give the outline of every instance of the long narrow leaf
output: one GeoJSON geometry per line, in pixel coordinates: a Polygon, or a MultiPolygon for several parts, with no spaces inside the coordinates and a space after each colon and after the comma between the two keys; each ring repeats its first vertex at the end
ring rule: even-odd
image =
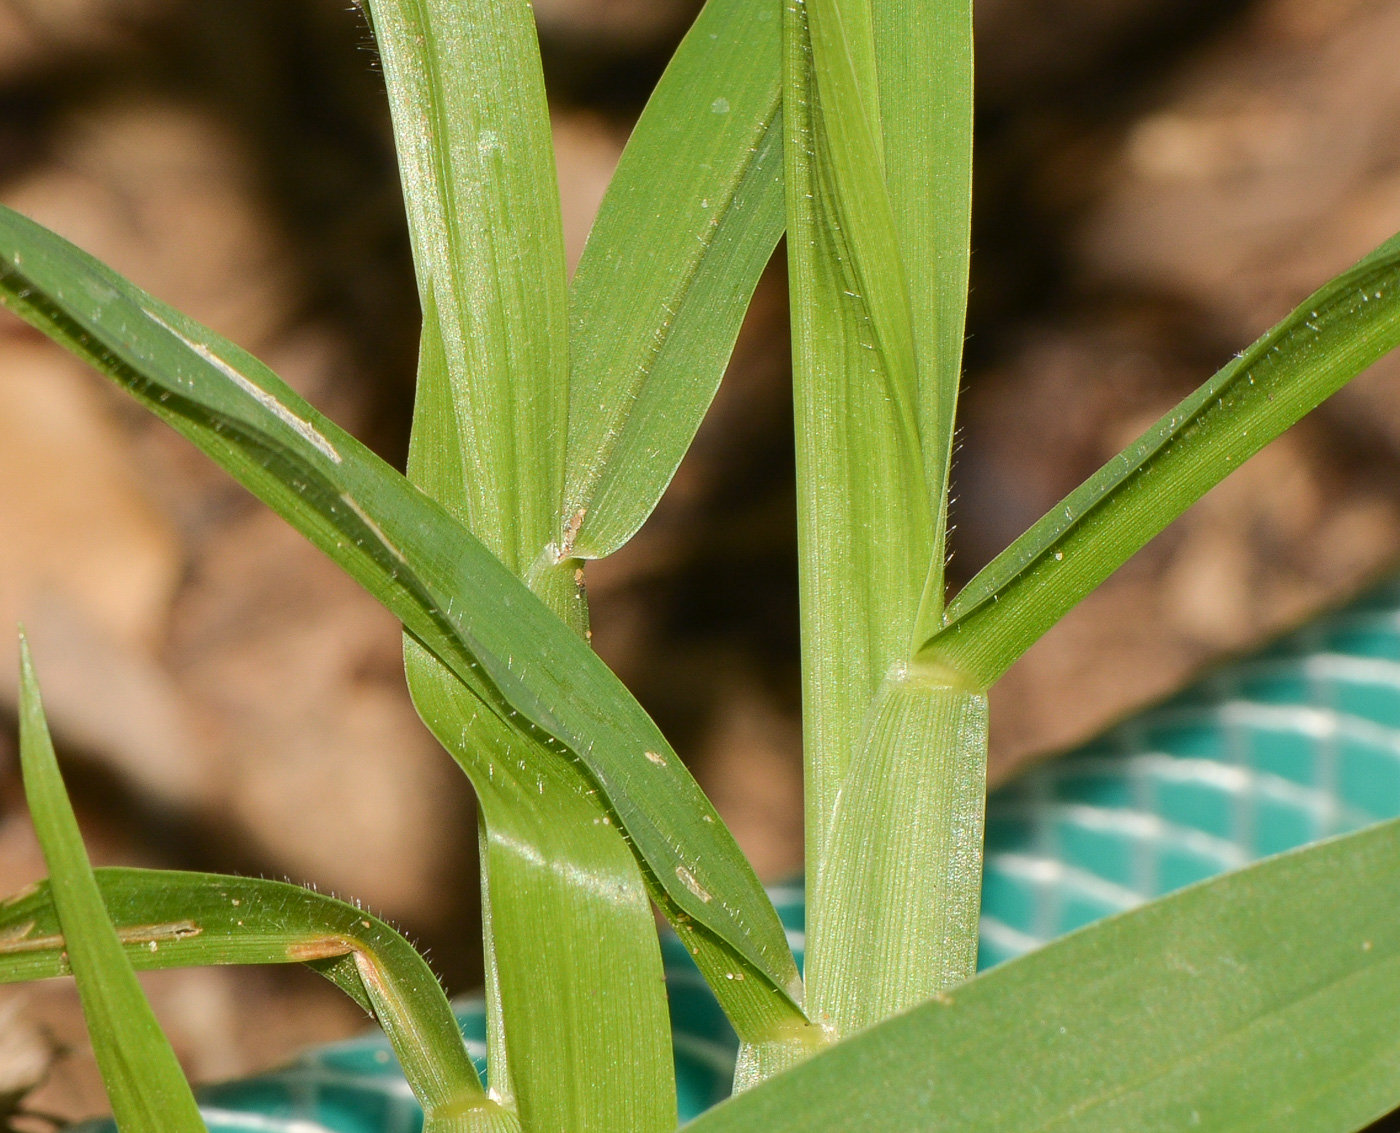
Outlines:
{"type": "MultiPolygon", "coordinates": [[[[527,1129],[628,1128],[641,1133],[662,1133],[676,1121],[675,1087],[658,941],[644,882],[607,805],[577,766],[561,758],[539,737],[507,723],[412,637],[405,634],[405,668],[413,701],[424,722],[468,775],[480,801],[484,925],[491,994],[487,1004],[493,1091],[518,1109],[527,1129]]],[[[408,464],[409,478],[470,528],[472,519],[453,380],[433,334],[424,332],[408,464]]],[[[541,598],[580,629],[587,619],[579,589],[543,585],[541,598]]],[[[503,468],[496,474],[529,491],[520,469],[503,468]]]]}
{"type": "Polygon", "coordinates": [[[516,1096],[528,1126],[555,1127],[550,1123],[589,1116],[636,1131],[676,1119],[670,1041],[657,942],[648,896],[658,900],[718,996],[742,1043],[737,1080],[741,1086],[788,1066],[826,1038],[726,944],[673,907],[653,879],[641,873],[587,778],[536,739],[513,730],[468,694],[454,676],[414,641],[405,651],[410,687],[422,717],[477,786],[485,827],[482,840],[484,907],[490,919],[488,991],[517,1023],[503,1026],[502,1011],[488,1011],[493,1044],[493,1089],[516,1096]],[[593,1082],[564,1084],[561,1074],[532,1095],[525,1073],[515,1074],[514,1065],[559,1067],[565,1059],[595,1075],[593,1082]],[[505,1086],[494,1067],[506,1067],[505,1086]]]}
{"type": "Polygon", "coordinates": [[[451,410],[460,444],[436,459],[456,462],[470,529],[517,573],[526,573],[555,541],[561,499],[567,407],[567,300],[561,219],[547,107],[531,8],[513,0],[368,0],[389,96],[427,335],[432,338],[451,383],[451,410]]]}
{"type": "Polygon", "coordinates": [[[925,642],[920,659],[943,669],[949,680],[986,689],[1042,634],[1181,512],[1257,451],[1400,342],[1400,237],[1396,237],[1323,287],[1066,498],[975,577],[948,607],[948,626],[925,642]]]}
{"type": "Polygon", "coordinates": [[[69,965],[76,982],[91,1043],[117,1124],[122,1133],[200,1133],[205,1129],[190,1086],[134,974],[103,903],[55,757],[27,642],[21,637],[20,754],[26,796],[36,832],[51,878],[51,894],[69,965]]]}
{"type": "Polygon", "coordinates": [[[1352,1133],[1400,1103],[1400,906],[1392,897],[1400,885],[1400,824],[1393,822],[1227,875],[1095,925],[1008,964],[834,1047],[783,1076],[717,1107],[688,1127],[696,1133],[845,1133],[920,1133],[931,1129],[1005,1133],[1121,1133],[1125,1130],[1210,1130],[1214,1133],[1352,1133]]]}
{"type": "MultiPolygon", "coordinates": [[[[308,963],[356,999],[382,1026],[430,1124],[440,1129],[444,1115],[476,1116],[476,1130],[509,1129],[516,1123],[486,1097],[447,1000],[431,969],[406,939],[377,917],[340,901],[288,883],[188,872],[104,867],[95,871],[96,884],[131,966],[141,971],[209,965],[308,963]]],[[[0,984],[69,974],[70,965],[49,882],[0,901],[0,984]]]]}
{"type": "Polygon", "coordinates": [[[655,507],[691,441],[720,381],[753,291],[783,230],[780,0],[709,0],[659,82],[626,148],[600,209],[572,285],[569,447],[563,539],[568,552],[586,558],[604,557],[628,540],[655,507]]]}
{"type": "Polygon", "coordinates": [[[775,911],[724,825],[649,717],[589,647],[455,519],[289,389],[255,358],[149,296],[50,232],[6,209],[0,212],[0,301],[115,380],[223,466],[359,581],[495,713],[531,729],[563,759],[577,757],[621,826],[669,915],[698,925],[731,950],[779,1005],[799,995],[795,967],[775,911]]]}
{"type": "Polygon", "coordinates": [[[631,853],[586,775],[540,741],[508,726],[419,644],[406,638],[405,661],[414,704],[439,740],[468,774],[476,790],[485,827],[483,843],[484,903],[489,901],[495,1021],[498,1034],[492,1073],[493,1088],[517,1104],[525,1129],[620,1129],[659,1133],[675,1127],[676,1097],[662,964],[647,888],[631,853]]]}
{"type": "MultiPolygon", "coordinates": [[[[806,858],[809,875],[821,867],[836,797],[859,742],[866,711],[892,665],[907,660],[922,584],[930,559],[933,522],[919,452],[909,437],[907,389],[896,400],[889,383],[912,375],[888,373],[866,303],[848,266],[851,258],[831,180],[830,159],[813,71],[807,5],[785,5],[785,166],[797,446],[799,572],[802,618],[804,750],[806,769],[806,858]]],[[[843,70],[862,78],[864,52],[846,43],[843,70]]],[[[873,74],[849,113],[865,117],[866,141],[873,130],[865,102],[873,74]]],[[[820,905],[809,907],[809,946],[824,930],[820,905]]],[[[859,121],[849,131],[861,134],[859,121]]]]}
{"type": "MultiPolygon", "coordinates": [[[[527,5],[461,0],[455,3],[378,3],[380,49],[399,58],[388,77],[424,301],[425,321],[408,477],[455,516],[576,629],[586,629],[586,610],[559,532],[567,402],[565,323],[556,319],[565,278],[543,90],[527,5]],[[486,135],[500,140],[500,155],[479,144],[486,135]],[[514,538],[504,526],[527,519],[514,538]]],[[[488,1004],[499,1091],[517,1105],[527,1129],[597,1128],[662,1133],[674,1124],[676,1107],[660,956],[645,884],[610,810],[577,767],[558,758],[543,740],[508,725],[411,637],[405,637],[405,663],[414,702],[427,725],[470,776],[479,799],[485,828],[483,867],[493,994],[488,1004]]]]}
{"type": "Polygon", "coordinates": [[[891,200],[887,194],[880,108],[885,97],[868,8],[857,0],[811,0],[789,7],[787,69],[789,259],[792,275],[807,779],[808,942],[806,976],[810,1018],[839,1035],[849,1034],[971,975],[975,958],[985,744],[967,724],[978,716],[979,698],[909,678],[909,656],[938,612],[924,594],[939,589],[936,538],[944,505],[944,456],[927,463],[928,446],[937,446],[945,412],[936,365],[927,373],[916,340],[891,200]],[[918,828],[911,841],[893,841],[893,831],[918,828]]]}

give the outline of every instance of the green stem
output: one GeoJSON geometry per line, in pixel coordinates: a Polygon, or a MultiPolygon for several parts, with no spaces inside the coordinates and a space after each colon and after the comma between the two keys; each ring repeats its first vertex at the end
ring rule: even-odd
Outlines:
{"type": "MultiPolygon", "coordinates": [[[[849,769],[869,704],[889,667],[906,658],[931,551],[931,524],[921,459],[888,383],[912,381],[912,372],[889,370],[872,326],[872,314],[847,265],[853,253],[845,237],[821,118],[806,7],[790,1],[784,11],[784,123],[798,499],[799,579],[801,606],[806,833],[806,860],[812,873],[822,861],[837,793],[849,769]]],[[[824,916],[819,900],[808,904],[808,931],[824,916]]],[[[860,45],[846,54],[858,76],[860,45]]],[[[847,212],[858,205],[857,194],[847,194],[847,212]]]]}
{"type": "Polygon", "coordinates": [[[824,913],[814,932],[808,931],[808,1009],[812,1019],[843,1037],[907,1009],[974,975],[976,965],[988,729],[986,693],[951,686],[921,670],[903,671],[885,682],[873,705],[860,751],[837,799],[826,856],[816,881],[815,896],[824,913]]]}

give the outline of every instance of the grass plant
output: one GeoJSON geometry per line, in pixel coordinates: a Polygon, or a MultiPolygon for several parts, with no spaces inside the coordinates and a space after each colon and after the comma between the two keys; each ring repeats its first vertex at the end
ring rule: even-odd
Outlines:
{"type": "Polygon", "coordinates": [[[0,981],[74,974],[122,1133],[199,1130],[201,1120],[131,969],[218,963],[308,963],[361,1003],[386,1030],[432,1130],[665,1133],[676,1126],[676,1094],[655,907],[685,943],[742,1040],[735,1096],[694,1123],[699,1131],[1277,1129],[1346,1133],[1400,1103],[1399,825],[1386,824],[1192,888],[975,977],[990,686],[1040,635],[1205,491],[1400,341],[1400,237],[1327,284],[1106,465],[947,602],[945,580],[949,478],[967,291],[971,195],[972,49],[970,0],[709,0],[663,76],[624,153],[572,283],[567,282],[545,93],[531,9],[523,0],[366,0],[389,93],[424,320],[407,476],[323,417],[257,360],[21,215],[0,210],[0,301],[112,379],[204,451],[338,563],[402,621],[408,682],[419,713],[474,786],[479,803],[490,1041],[490,1092],[477,1077],[430,969],[391,928],[354,907],[275,882],[88,866],[58,775],[26,653],[21,712],[25,784],[52,878],[0,906],[0,981]],[[662,733],[589,645],[585,565],[625,544],[658,503],[716,391],[758,277],[786,232],[792,316],[804,698],[808,949],[801,979],[774,909],[730,834],[662,733]]]}

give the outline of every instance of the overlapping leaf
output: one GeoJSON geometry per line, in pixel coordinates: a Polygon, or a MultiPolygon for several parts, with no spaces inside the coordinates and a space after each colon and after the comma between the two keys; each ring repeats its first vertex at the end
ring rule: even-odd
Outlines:
{"type": "MultiPolygon", "coordinates": [[[[371,0],[403,176],[424,318],[408,475],[417,485],[458,519],[558,614],[582,630],[586,614],[574,571],[557,547],[568,398],[564,260],[548,118],[530,8],[488,0],[371,0]]],[[[492,994],[488,1006],[493,1091],[516,1108],[526,1129],[598,1128],[663,1133],[675,1123],[674,1085],[658,947],[647,891],[630,851],[585,772],[537,737],[510,725],[410,636],[405,637],[405,664],[414,703],[429,727],[472,779],[483,819],[482,868],[492,994]]]]}
{"type": "Polygon", "coordinates": [[[941,0],[930,10],[852,0],[811,0],[789,10],[787,55],[789,261],[792,266],[807,774],[808,1010],[813,1019],[842,1035],[860,1029],[970,975],[975,962],[986,744],[984,700],[910,675],[908,659],[940,614],[948,449],[960,354],[962,299],[944,301],[939,290],[965,283],[970,130],[970,34],[941,0]],[[910,253],[932,259],[918,265],[920,307],[916,318],[905,270],[910,253]],[[887,99],[904,118],[919,116],[923,129],[881,120],[887,99]],[[897,172],[898,214],[886,175],[891,165],[897,172]],[[903,153],[916,132],[931,148],[903,153]],[[944,123],[947,132],[929,138],[929,123],[944,123]]]}
{"type": "Polygon", "coordinates": [[[417,642],[405,639],[405,662],[414,705],[442,744],[472,779],[482,816],[483,907],[489,917],[490,1061],[493,1091],[517,1105],[526,1130],[570,1128],[627,1129],[647,1133],[670,1130],[676,1119],[674,1075],[659,945],[646,886],[631,853],[582,770],[537,739],[509,727],[417,642]]]}
{"type": "Polygon", "coordinates": [[[926,481],[920,429],[919,368],[908,293],[895,224],[884,175],[884,161],[878,103],[869,89],[878,85],[874,72],[861,81],[856,56],[874,49],[868,26],[864,37],[856,34],[858,22],[842,14],[842,0],[810,0],[807,8],[812,76],[817,97],[816,140],[819,175],[828,191],[831,210],[828,220],[840,234],[837,257],[850,285],[849,296],[859,300],[880,357],[884,392],[894,410],[897,433],[891,440],[901,446],[906,475],[920,483],[926,481]]]}
{"type": "Polygon", "coordinates": [[[985,689],[1045,631],[1187,507],[1257,451],[1400,342],[1400,237],[1396,237],[1324,286],[1067,497],[974,578],[948,607],[948,626],[923,645],[922,660],[943,668],[948,679],[985,689]]]}
{"type": "Polygon", "coordinates": [[[1296,852],[1198,886],[1085,929],[992,971],[836,1046],[783,1076],[716,1107],[689,1127],[696,1133],[920,1133],[932,1129],[966,1129],[984,1133],[1120,1133],[1125,1130],[1209,1129],[1218,1133],[1352,1133],[1400,1102],[1400,905],[1389,898],[1400,885],[1400,824],[1393,823],[1296,852]]]}
{"type": "MultiPolygon", "coordinates": [[[[432,1128],[442,1129],[446,1116],[477,1121],[456,1127],[484,1131],[518,1128],[509,1114],[487,1100],[444,993],[425,961],[399,933],[371,914],[335,899],[286,883],[191,872],[106,868],[95,870],[96,884],[130,965],[140,971],[207,965],[305,963],[317,969],[373,1014],[385,1031],[432,1128]]],[[[66,945],[48,881],[0,902],[0,983],[49,978],[70,972],[66,945]]]]}
{"type": "Polygon", "coordinates": [[[61,927],[67,966],[74,976],[94,1054],[119,1128],[124,1133],[201,1133],[204,1129],[190,1086],[140,986],[106,910],[55,757],[27,642],[21,637],[20,680],[20,755],[26,796],[34,826],[51,877],[50,896],[57,924],[61,927]]]}
{"type": "MultiPolygon", "coordinates": [[[[907,304],[898,282],[881,275],[889,266],[888,202],[870,205],[876,216],[864,219],[862,195],[882,192],[875,129],[873,54],[867,12],[863,35],[852,45],[848,19],[828,11],[823,58],[830,70],[825,90],[819,91],[813,64],[819,53],[808,31],[809,5],[787,5],[785,9],[784,85],[785,166],[797,449],[799,576],[801,598],[808,869],[815,872],[823,859],[835,799],[851,762],[872,697],[892,665],[907,659],[923,582],[930,560],[934,522],[917,434],[907,304]],[[862,279],[880,287],[873,308],[862,291],[862,279]],[[848,214],[866,236],[853,241],[846,227],[848,214]],[[829,115],[849,118],[834,132],[829,115]],[[826,92],[846,100],[827,107],[826,92]],[[856,270],[855,255],[874,256],[856,270]],[[832,151],[832,132],[846,143],[832,151]]],[[[809,944],[823,932],[822,910],[816,905],[809,912],[809,944]]]]}
{"type": "Polygon", "coordinates": [[[0,300],[118,382],[237,477],[358,580],[465,683],[491,711],[530,730],[563,759],[577,758],[608,805],[673,915],[693,923],[726,945],[779,1005],[797,991],[794,966],[777,916],[732,838],[649,717],[595,654],[451,516],[295,394],[253,357],[145,294],[61,239],[9,210],[0,214],[0,300]]]}

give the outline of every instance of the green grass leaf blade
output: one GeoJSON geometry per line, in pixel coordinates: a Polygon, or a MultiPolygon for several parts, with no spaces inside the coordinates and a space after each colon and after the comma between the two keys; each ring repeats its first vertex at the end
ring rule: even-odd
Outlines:
{"type": "MultiPolygon", "coordinates": [[[[408,941],[383,921],[345,902],[288,883],[193,872],[104,867],[94,871],[98,888],[130,965],[140,971],[211,965],[308,963],[341,987],[377,1019],[392,1044],[407,1079],[431,1122],[450,1115],[475,1115],[480,1130],[507,1128],[500,1123],[509,1116],[487,1099],[446,997],[430,968],[408,941]]],[[[0,902],[0,984],[69,974],[65,943],[48,881],[0,902]]]]}
{"type": "Polygon", "coordinates": [[[604,558],[635,534],[670,482],[720,382],[752,293],[783,231],[780,4],[777,0],[709,0],[657,86],[625,150],[584,250],[571,290],[571,403],[563,538],[567,551],[584,558],[604,558]]]}
{"type": "Polygon", "coordinates": [[[205,1128],[186,1078],[128,962],[105,907],[55,757],[27,642],[21,637],[20,756],[26,795],[36,833],[51,877],[50,890],[98,1067],[119,1129],[124,1133],[201,1133],[205,1128]]]}
{"type": "Polygon", "coordinates": [[[981,886],[988,727],[986,695],[925,682],[915,670],[887,680],[872,708],[863,739],[836,805],[829,847],[814,893],[829,929],[808,941],[807,967],[822,974],[820,1022],[843,1036],[853,1034],[970,978],[976,970],[981,886]]]}
{"type": "MultiPolygon", "coordinates": [[[[851,224],[875,232],[862,253],[875,275],[892,257],[888,201],[867,183],[880,172],[872,98],[874,61],[868,18],[857,3],[843,4],[838,25],[831,0],[822,0],[820,14],[812,4],[785,7],[785,162],[797,452],[799,561],[801,607],[807,872],[809,877],[807,995],[809,1017],[825,1022],[838,1017],[831,964],[844,954],[839,939],[824,939],[834,928],[819,879],[828,853],[837,801],[861,742],[869,707],[892,668],[908,661],[933,547],[934,518],[917,433],[906,307],[891,341],[905,340],[905,348],[882,351],[862,287],[852,270],[851,224]],[[827,98],[840,100],[832,111],[845,120],[841,170],[834,170],[827,98]],[[825,87],[814,73],[816,61],[825,64],[825,87]],[[886,367],[890,360],[905,368],[895,374],[886,367]],[[844,188],[834,185],[836,171],[845,179],[844,188]],[[879,199],[865,211],[869,193],[879,199]]],[[[898,325],[901,300],[886,291],[886,321],[898,325]]]]}
{"type": "Polygon", "coordinates": [[[472,531],[516,572],[524,574],[556,538],[563,483],[564,442],[568,410],[567,299],[562,227],[547,106],[531,7],[511,0],[369,0],[368,6],[388,89],[427,337],[432,339],[452,385],[451,405],[461,443],[449,458],[462,463],[460,479],[472,531]]]}
{"type": "MultiPolygon", "coordinates": [[[[672,1058],[659,950],[646,885],[605,796],[537,735],[525,734],[498,715],[410,638],[405,646],[409,683],[421,716],[470,777],[482,802],[484,891],[488,902],[492,994],[487,1003],[499,1088],[516,1100],[528,1128],[670,1129],[676,1116],[672,1058]]],[[[556,395],[564,387],[503,360],[496,384],[476,388],[455,355],[444,312],[498,304],[502,321],[513,314],[509,297],[532,298],[512,257],[479,256],[471,243],[453,250],[460,277],[476,270],[493,284],[479,293],[426,294],[433,273],[451,256],[445,243],[419,240],[425,320],[408,476],[465,524],[573,628],[586,633],[587,613],[565,527],[558,485],[546,487],[517,462],[520,445],[482,449],[478,435],[542,428],[550,443],[566,443],[560,420],[541,419],[528,398],[546,385],[556,395]],[[486,499],[493,513],[527,496],[550,521],[531,547],[505,548],[479,506],[486,499]]],[[[650,303],[652,318],[676,311],[663,326],[682,347],[717,346],[716,382],[753,285],[778,235],[774,230],[739,295],[726,296],[727,272],[748,270],[753,224],[781,229],[757,164],[748,149],[765,133],[777,96],[762,79],[733,91],[734,116],[713,115],[683,140],[684,161],[666,143],[666,114],[675,112],[676,86],[696,85],[695,55],[734,47],[733,9],[691,39],[640,128],[599,226],[604,234],[635,219],[672,205],[640,239],[649,250],[668,237],[688,279],[650,303]],[[741,196],[721,177],[705,189],[715,200],[714,214],[680,240],[670,231],[695,214],[667,191],[639,202],[635,166],[691,168],[689,148],[710,133],[709,122],[736,128],[721,133],[718,156],[734,160],[741,196]],[[713,257],[692,236],[719,237],[713,257]],[[725,333],[726,304],[733,324],[728,345],[714,340],[725,333]],[[687,305],[685,288],[699,286],[698,302],[687,305]]],[[[667,412],[697,385],[656,340],[656,325],[630,326],[641,309],[635,294],[607,297],[586,316],[582,377],[600,377],[593,353],[631,337],[659,361],[667,412]]],[[[445,55],[405,23],[389,39],[415,57],[389,84],[396,105],[424,78],[442,87],[445,68],[460,82],[459,100],[500,97],[501,76],[484,78],[467,51],[445,55]]],[[[498,169],[467,177],[482,188],[466,197],[470,206],[496,207],[479,224],[493,240],[514,238],[501,206],[515,207],[528,185],[498,169]]],[[[656,282],[655,266],[632,254],[596,270],[598,242],[582,270],[584,296],[595,277],[610,283],[640,265],[630,282],[656,282]]],[[[397,132],[407,171],[416,152],[439,144],[432,132],[419,137],[423,97],[410,97],[397,132]]],[[[635,407],[643,418],[657,401],[653,388],[635,407]]],[[[412,201],[415,178],[405,176],[411,216],[424,211],[412,201]]],[[[428,165],[439,180],[451,179],[440,157],[428,165]]],[[[612,420],[603,431],[608,441],[627,430],[612,420]]],[[[509,18],[529,22],[529,8],[516,4],[509,18]]],[[[628,490],[639,484],[635,467],[623,473],[628,490]]],[[[446,217],[453,194],[448,184],[439,203],[446,217]]],[[[702,391],[690,433],[709,400],[702,391]]],[[[676,462],[691,437],[676,438],[676,462]]],[[[768,85],[776,87],[776,46],[768,85]]],[[[622,396],[624,414],[639,390],[622,396]]]]}
{"type": "MultiPolygon", "coordinates": [[[[650,902],[657,903],[687,944],[743,1043],[746,1063],[785,1064],[822,1039],[785,995],[779,995],[767,977],[723,939],[699,926],[671,901],[643,861],[639,865],[617,833],[617,822],[589,778],[530,736],[513,729],[472,698],[460,681],[411,639],[405,647],[410,688],[421,716],[477,786],[484,822],[482,842],[484,909],[490,923],[488,1009],[493,998],[522,1023],[511,1033],[493,1009],[493,1066],[574,1064],[589,1069],[612,1096],[600,1098],[591,1087],[561,1091],[556,1073],[552,1092],[540,1091],[540,1106],[521,1096],[521,1112],[543,1125],[591,1110],[639,1131],[648,1121],[675,1124],[669,1021],[663,996],[651,995],[663,982],[650,902]]],[[[503,1089],[500,1076],[493,1071],[493,1089],[503,1089]]],[[[507,1070],[512,1091],[519,1077],[507,1070]]]]}
{"type": "Polygon", "coordinates": [[[662,964],[648,891],[635,861],[587,776],[540,741],[507,725],[418,643],[406,638],[405,662],[414,703],[424,721],[467,773],[476,790],[484,824],[483,869],[493,955],[493,1015],[500,1031],[492,1052],[492,1089],[518,1107],[525,1129],[623,1129],[659,1133],[675,1128],[677,1105],[662,964]]]}
{"type": "Polygon", "coordinates": [[[1400,237],[1395,238],[1323,287],[1073,492],[975,577],[947,608],[948,626],[926,641],[920,661],[943,668],[951,680],[986,689],[1045,631],[1187,507],[1256,452],[1400,342],[1400,237]]]}
{"type": "Polygon", "coordinates": [[[362,584],[497,714],[537,733],[563,760],[575,756],[583,763],[673,916],[687,917],[746,960],[778,999],[800,994],[794,965],[777,915],[728,831],[648,715],[594,652],[453,517],[299,397],[255,358],[142,292],[68,243],[10,210],[0,210],[0,301],[120,384],[224,467],[362,584]]]}
{"type": "Polygon", "coordinates": [[[837,239],[841,230],[828,181],[817,161],[819,121],[804,7],[785,8],[785,156],[799,502],[799,574],[801,590],[809,869],[821,861],[830,813],[859,736],[864,713],[891,664],[906,659],[921,583],[929,560],[931,527],[922,475],[906,442],[908,433],[885,390],[887,379],[861,297],[854,293],[841,265],[849,256],[837,239]]]}
{"type": "MultiPolygon", "coordinates": [[[[527,1129],[632,1128],[641,1133],[660,1133],[675,1124],[675,1086],[657,937],[645,885],[629,849],[587,776],[542,740],[506,722],[417,641],[405,634],[404,655],[409,688],[418,714],[471,780],[479,802],[483,922],[489,992],[486,1003],[493,1093],[519,1111],[527,1129]]],[[[461,444],[447,371],[434,356],[435,339],[424,336],[408,464],[409,478],[469,525],[462,475],[461,444]]],[[[540,596],[579,629],[586,628],[586,609],[579,589],[545,588],[540,596]]]]}
{"type": "Polygon", "coordinates": [[[1201,1128],[1223,1133],[1351,1133],[1400,1103],[1400,906],[1390,898],[1400,884],[1400,824],[1393,822],[1286,855],[1202,884],[1072,934],[836,1046],[783,1076],[717,1107],[688,1127],[696,1133],[816,1133],[860,1128],[865,1133],[913,1133],[930,1129],[974,1129],[981,1133],[1119,1133],[1124,1130],[1201,1128]]]}
{"type": "Polygon", "coordinates": [[[920,426],[930,487],[939,511],[924,605],[926,618],[938,617],[943,604],[947,483],[960,378],[967,298],[971,220],[973,93],[972,9],[970,0],[912,0],[874,5],[873,25],[883,123],[885,180],[904,270],[914,337],[920,363],[920,426]]]}
{"type": "MultiPolygon", "coordinates": [[[[526,1129],[585,1127],[659,1131],[675,1123],[675,1092],[662,983],[646,969],[661,963],[650,908],[640,873],[617,829],[600,825],[607,807],[576,767],[560,758],[542,740],[508,724],[408,633],[404,636],[404,657],[409,689],[420,717],[470,778],[479,801],[480,861],[487,988],[487,1030],[493,1094],[522,1114],[526,1129]],[[642,1114],[633,1103],[650,1102],[642,1114]],[[612,964],[597,960],[611,952],[612,964]]],[[[436,348],[441,340],[424,333],[408,463],[408,478],[470,526],[460,436],[449,375],[436,348]]],[[[571,596],[546,588],[540,598],[573,608],[575,628],[586,628],[586,610],[577,587],[571,596]]]]}

